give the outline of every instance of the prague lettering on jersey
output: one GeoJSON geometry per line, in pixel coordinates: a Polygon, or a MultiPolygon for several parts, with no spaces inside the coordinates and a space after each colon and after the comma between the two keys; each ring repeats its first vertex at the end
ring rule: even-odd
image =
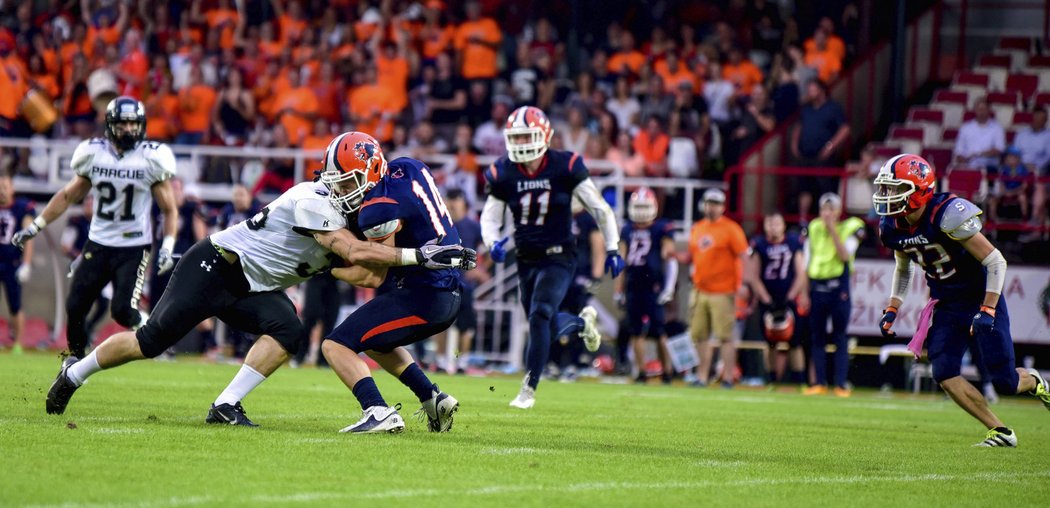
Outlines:
{"type": "Polygon", "coordinates": [[[571,230],[573,214],[571,208],[572,194],[577,185],[590,176],[578,153],[548,149],[538,170],[530,175],[522,164],[511,162],[505,155],[495,162],[484,172],[489,193],[507,204],[512,213],[515,228],[514,237],[520,259],[536,259],[545,257],[548,248],[560,246],[563,252],[572,252],[576,242],[571,230]]]}
{"type": "MultiPolygon", "coordinates": [[[[420,161],[403,156],[388,162],[388,173],[370,190],[365,194],[358,216],[358,227],[375,242],[393,235],[395,246],[403,248],[417,248],[437,238],[441,238],[440,245],[460,245],[460,238],[429,169],[420,161]]],[[[386,279],[377,291],[381,293],[397,288],[414,287],[431,287],[437,289],[457,289],[462,282],[459,270],[450,269],[432,270],[419,266],[389,267],[386,279]]]]}
{"type": "Polygon", "coordinates": [[[108,140],[101,138],[95,138],[81,142],[74,152],[71,162],[71,166],[76,175],[88,179],[91,183],[94,196],[95,209],[88,236],[93,242],[110,247],[128,247],[148,245],[151,241],[152,233],[151,207],[153,203],[152,186],[174,177],[176,169],[174,155],[166,144],[147,141],[139,142],[133,149],[119,156],[108,140]]]}

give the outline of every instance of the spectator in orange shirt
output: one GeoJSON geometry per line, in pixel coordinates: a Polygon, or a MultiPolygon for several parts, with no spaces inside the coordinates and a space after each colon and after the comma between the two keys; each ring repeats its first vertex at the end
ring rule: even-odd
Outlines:
{"type": "Polygon", "coordinates": [[[241,17],[239,11],[233,6],[229,0],[218,0],[217,5],[206,12],[201,14],[200,0],[194,0],[191,9],[190,19],[199,24],[206,24],[210,32],[219,32],[220,47],[226,49],[234,47],[235,33],[241,17]]]}
{"type": "Polygon", "coordinates": [[[286,11],[281,0],[271,0],[280,30],[280,42],[282,46],[289,47],[301,37],[304,30],[308,27],[308,23],[305,17],[301,3],[297,0],[291,0],[286,11]]]}
{"type": "Polygon", "coordinates": [[[379,142],[385,142],[391,139],[397,112],[393,107],[394,103],[392,94],[377,83],[376,71],[374,67],[370,66],[365,69],[364,84],[351,91],[347,98],[350,119],[354,126],[355,130],[372,134],[379,142]]]}
{"type": "Polygon", "coordinates": [[[181,131],[176,138],[175,143],[180,144],[195,145],[210,142],[210,136],[211,116],[216,98],[216,93],[213,88],[203,83],[203,75],[199,66],[195,65],[191,69],[189,75],[189,84],[180,91],[178,96],[179,104],[179,119],[181,131]]]}
{"type": "Polygon", "coordinates": [[[696,343],[700,361],[697,371],[697,385],[707,385],[712,364],[712,346],[709,340],[712,334],[721,342],[721,358],[723,362],[723,386],[731,388],[736,370],[736,349],[732,335],[735,320],[734,299],[742,285],[744,264],[748,248],[748,242],[740,225],[724,216],[726,196],[720,189],[709,189],[704,193],[702,205],[705,218],[694,224],[690,233],[688,252],[692,265],[692,278],[695,289],[691,299],[692,313],[690,328],[692,339],[696,343]]]}
{"type": "Polygon", "coordinates": [[[160,80],[159,84],[144,103],[147,118],[146,127],[146,138],[166,142],[172,141],[179,132],[179,100],[172,90],[170,77],[165,75],[160,80]]]}
{"type": "Polygon", "coordinates": [[[387,30],[377,30],[370,41],[369,47],[375,58],[378,80],[379,85],[388,90],[393,98],[393,107],[399,112],[408,105],[408,80],[410,72],[410,67],[405,37],[400,30],[395,30],[395,38],[394,42],[387,41],[380,44],[380,34],[387,30]]]}
{"type": "Polygon", "coordinates": [[[326,119],[330,124],[341,125],[343,120],[342,111],[343,106],[342,102],[345,95],[345,84],[342,78],[336,74],[333,62],[326,60],[321,63],[319,73],[312,82],[312,88],[318,100],[318,114],[326,119]]]}
{"type": "Polygon", "coordinates": [[[53,100],[58,98],[61,91],[55,75],[48,71],[45,64],[42,56],[38,54],[33,54],[29,56],[28,75],[28,82],[29,86],[47,95],[49,99],[53,100]]]}
{"type": "Polygon", "coordinates": [[[284,127],[290,144],[297,147],[303,138],[311,132],[318,110],[318,101],[316,95],[301,76],[299,70],[293,67],[288,72],[288,79],[292,87],[276,96],[274,107],[278,122],[284,127]]]}
{"type": "Polygon", "coordinates": [[[628,31],[623,31],[620,36],[620,49],[610,56],[607,63],[607,70],[611,73],[623,75],[638,75],[642,66],[646,61],[645,55],[639,51],[635,49],[635,40],[632,34],[628,31]]]}
{"type": "Polygon", "coordinates": [[[818,78],[823,82],[828,84],[838,77],[841,70],[842,59],[834,51],[829,48],[829,40],[825,31],[819,28],[813,38],[814,44],[812,48],[806,50],[804,62],[808,66],[816,69],[818,78]]]}
{"type": "MultiPolygon", "coordinates": [[[[65,81],[63,93],[63,105],[62,110],[63,116],[73,134],[79,138],[88,138],[92,136],[95,128],[95,121],[98,115],[94,110],[89,96],[86,83],[90,70],[85,56],[81,52],[76,52],[72,60],[70,78],[65,81]]],[[[0,100],[5,95],[0,86],[0,100]]],[[[0,80],[4,79],[0,75],[0,80]]]]}
{"type": "Polygon", "coordinates": [[[669,93],[673,93],[681,83],[688,83],[694,90],[702,90],[701,81],[679,58],[675,52],[671,51],[666,53],[665,58],[659,61],[654,64],[654,72],[662,77],[665,90],[669,93]]]}
{"type": "Polygon", "coordinates": [[[42,57],[45,70],[53,75],[57,81],[57,75],[60,69],[60,64],[58,54],[44,37],[42,33],[37,33],[33,35],[32,43],[34,52],[42,57]]]}
{"type": "Polygon", "coordinates": [[[722,67],[722,78],[734,84],[737,97],[745,97],[750,95],[755,84],[761,84],[764,78],[761,70],[748,59],[744,58],[743,52],[738,46],[730,50],[728,60],[722,67]]]}
{"type": "Polygon", "coordinates": [[[667,156],[670,140],[663,127],[664,119],[656,115],[651,115],[646,119],[645,129],[639,131],[633,141],[634,152],[640,154],[645,162],[645,170],[646,176],[656,177],[667,175],[667,156]]]}
{"type": "Polygon", "coordinates": [[[834,23],[830,17],[823,17],[820,21],[817,29],[812,37],[804,42],[803,48],[807,53],[816,49],[816,43],[817,33],[822,33],[827,42],[827,50],[834,54],[840,63],[844,61],[847,54],[847,48],[843,39],[835,35],[835,28],[834,23]]]}
{"type": "Polygon", "coordinates": [[[120,61],[119,66],[114,70],[121,88],[121,94],[141,99],[145,94],[149,69],[149,63],[145,54],[141,48],[141,36],[139,30],[133,29],[127,32],[124,43],[127,52],[120,61]]]}
{"type": "Polygon", "coordinates": [[[326,118],[322,116],[317,118],[314,123],[314,127],[311,134],[303,138],[301,144],[301,148],[306,151],[316,151],[320,153],[316,157],[310,156],[306,157],[304,166],[303,181],[313,180],[316,177],[315,172],[322,169],[321,163],[324,151],[332,139],[332,134],[330,129],[330,125],[326,118]]]}
{"type": "Polygon", "coordinates": [[[424,23],[420,31],[422,50],[421,55],[425,66],[434,62],[440,54],[444,53],[451,49],[456,32],[455,28],[448,24],[440,5],[435,5],[435,2],[431,1],[426,4],[424,12],[424,23]]]}
{"type": "Polygon", "coordinates": [[[253,96],[255,99],[258,111],[271,123],[275,121],[276,117],[276,111],[275,106],[277,97],[290,88],[287,76],[283,72],[277,60],[271,59],[266,64],[265,73],[256,80],[255,85],[252,90],[253,96]]]}
{"type": "Polygon", "coordinates": [[[463,79],[471,80],[496,78],[498,72],[497,57],[502,36],[502,32],[496,22],[490,18],[482,18],[479,3],[475,0],[466,3],[465,11],[468,19],[457,28],[454,43],[457,53],[457,58],[463,79]]]}
{"type": "Polygon", "coordinates": [[[118,16],[117,20],[112,20],[106,12],[98,14],[97,21],[93,18],[93,12],[91,8],[91,0],[81,0],[81,17],[87,28],[84,51],[90,58],[94,56],[94,50],[96,46],[96,39],[101,39],[105,45],[113,46],[119,44],[122,35],[128,24],[128,4],[124,2],[118,2],[118,16]]]}

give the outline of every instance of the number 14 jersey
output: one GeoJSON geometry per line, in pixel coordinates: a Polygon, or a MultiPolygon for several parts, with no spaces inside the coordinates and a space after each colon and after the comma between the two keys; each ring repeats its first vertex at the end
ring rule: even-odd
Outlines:
{"type": "Polygon", "coordinates": [[[120,156],[107,139],[93,138],[81,142],[74,152],[70,165],[75,174],[91,181],[95,209],[89,231],[89,239],[98,244],[111,247],[133,247],[151,244],[152,239],[151,208],[153,202],[152,185],[173,178],[175,174],[175,157],[166,144],[150,141],[141,141],[131,150],[120,156]]]}

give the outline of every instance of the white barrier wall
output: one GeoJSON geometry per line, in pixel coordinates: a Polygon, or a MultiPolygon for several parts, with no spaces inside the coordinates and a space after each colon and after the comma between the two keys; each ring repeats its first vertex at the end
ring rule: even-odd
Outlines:
{"type": "MultiPolygon", "coordinates": [[[[1003,293],[1007,301],[1010,316],[1012,336],[1015,342],[1050,344],[1050,320],[1046,313],[1042,295],[1050,288],[1050,268],[1012,266],[1008,267],[1003,293]]],[[[875,336],[880,334],[878,324],[887,301],[894,269],[894,261],[888,260],[857,259],[850,289],[853,309],[848,333],[856,335],[875,336]]],[[[922,270],[915,267],[910,293],[894,325],[894,329],[901,337],[910,337],[914,332],[919,313],[927,300],[927,288],[922,270]]]]}

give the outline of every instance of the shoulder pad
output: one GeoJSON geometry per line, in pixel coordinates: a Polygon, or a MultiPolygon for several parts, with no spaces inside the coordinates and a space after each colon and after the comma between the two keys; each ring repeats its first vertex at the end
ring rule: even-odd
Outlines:
{"type": "Polygon", "coordinates": [[[90,173],[90,169],[95,154],[104,143],[100,138],[90,138],[79,143],[73,154],[70,165],[76,175],[87,177],[90,173]]]}
{"type": "Polygon", "coordinates": [[[296,227],[313,231],[335,231],[346,227],[347,223],[345,218],[325,199],[313,198],[298,199],[294,205],[294,216],[296,227]]]}
{"type": "Polygon", "coordinates": [[[176,163],[174,155],[169,146],[163,143],[151,142],[143,145],[143,154],[149,163],[154,173],[154,183],[168,180],[174,177],[176,173],[176,163]]]}
{"type": "Polygon", "coordinates": [[[381,241],[387,238],[398,230],[401,224],[401,219],[394,219],[364,230],[363,233],[369,240],[377,241],[381,241]]]}
{"type": "Polygon", "coordinates": [[[937,224],[942,231],[954,240],[964,240],[972,237],[982,230],[983,224],[979,216],[984,212],[974,204],[963,198],[955,198],[946,203],[937,224]]]}

